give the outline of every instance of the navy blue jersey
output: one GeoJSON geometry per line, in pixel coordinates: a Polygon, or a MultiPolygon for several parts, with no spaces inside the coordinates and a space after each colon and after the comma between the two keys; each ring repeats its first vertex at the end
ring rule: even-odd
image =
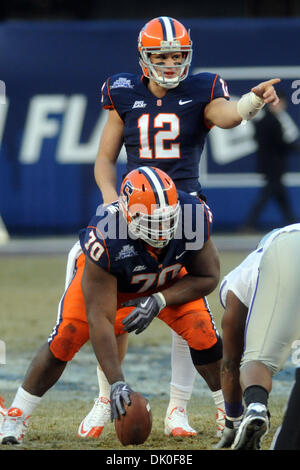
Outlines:
{"type": "Polygon", "coordinates": [[[173,179],[177,188],[187,192],[200,192],[199,175],[199,164],[206,137],[210,129],[204,118],[204,110],[206,105],[215,98],[229,98],[226,83],[218,75],[209,73],[201,73],[189,76],[175,88],[169,90],[164,97],[160,99],[153,95],[147,87],[147,79],[138,75],[123,73],[110,77],[103,85],[101,101],[104,109],[115,109],[124,122],[124,143],[127,154],[127,172],[144,165],[157,167],[163,170],[173,179]]]}
{"type": "Polygon", "coordinates": [[[211,224],[211,218],[207,206],[196,197],[191,196],[184,192],[178,191],[181,208],[181,216],[175,236],[161,252],[159,257],[153,255],[153,250],[149,251],[149,246],[142,240],[130,237],[127,231],[127,225],[123,216],[119,209],[118,202],[104,206],[101,214],[96,214],[91,220],[87,228],[81,231],[79,236],[82,249],[86,256],[100,267],[117,278],[118,292],[137,293],[151,291],[161,288],[173,280],[178,274],[182,267],[186,267],[187,261],[190,254],[201,249],[210,236],[211,224]]]}

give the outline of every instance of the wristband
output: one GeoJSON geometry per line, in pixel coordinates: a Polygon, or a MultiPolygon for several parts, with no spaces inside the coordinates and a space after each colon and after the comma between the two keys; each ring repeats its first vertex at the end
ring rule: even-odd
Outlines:
{"type": "Polygon", "coordinates": [[[159,306],[159,312],[164,308],[166,307],[166,301],[164,295],[160,292],[158,292],[154,294],[153,293],[153,297],[155,297],[159,306]]]}
{"type": "Polygon", "coordinates": [[[262,98],[258,97],[255,93],[251,92],[248,92],[250,93],[245,94],[241,97],[237,103],[237,110],[240,116],[242,117],[243,121],[247,121],[253,118],[265,104],[262,98]]]}

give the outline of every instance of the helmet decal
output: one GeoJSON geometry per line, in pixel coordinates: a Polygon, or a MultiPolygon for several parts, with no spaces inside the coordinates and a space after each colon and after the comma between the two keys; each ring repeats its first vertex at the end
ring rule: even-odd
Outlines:
{"type": "Polygon", "coordinates": [[[134,189],[131,182],[128,179],[124,185],[123,189],[123,193],[126,197],[127,201],[127,205],[129,202],[130,197],[133,192],[134,189]]]}

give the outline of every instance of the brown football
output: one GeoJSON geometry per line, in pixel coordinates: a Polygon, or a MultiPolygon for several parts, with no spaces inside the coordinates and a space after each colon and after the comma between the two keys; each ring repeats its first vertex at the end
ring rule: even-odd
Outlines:
{"type": "Polygon", "coordinates": [[[131,445],[136,445],[143,444],[150,434],[152,427],[152,412],[148,401],[144,396],[137,392],[133,392],[130,396],[131,403],[128,407],[125,403],[126,414],[121,416],[119,420],[115,419],[115,429],[119,440],[124,446],[131,445]]]}

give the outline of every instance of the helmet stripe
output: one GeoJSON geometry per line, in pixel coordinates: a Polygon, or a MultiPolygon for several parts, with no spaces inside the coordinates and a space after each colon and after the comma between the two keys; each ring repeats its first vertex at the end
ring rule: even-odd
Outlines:
{"type": "Polygon", "coordinates": [[[174,23],[173,20],[168,17],[160,17],[159,20],[161,24],[163,32],[163,39],[167,41],[173,41],[176,36],[174,23]]]}
{"type": "Polygon", "coordinates": [[[150,184],[153,190],[155,197],[156,202],[160,207],[164,207],[168,205],[168,201],[166,193],[164,190],[164,185],[161,179],[157,173],[152,169],[148,167],[140,167],[139,170],[146,178],[150,184]]]}

